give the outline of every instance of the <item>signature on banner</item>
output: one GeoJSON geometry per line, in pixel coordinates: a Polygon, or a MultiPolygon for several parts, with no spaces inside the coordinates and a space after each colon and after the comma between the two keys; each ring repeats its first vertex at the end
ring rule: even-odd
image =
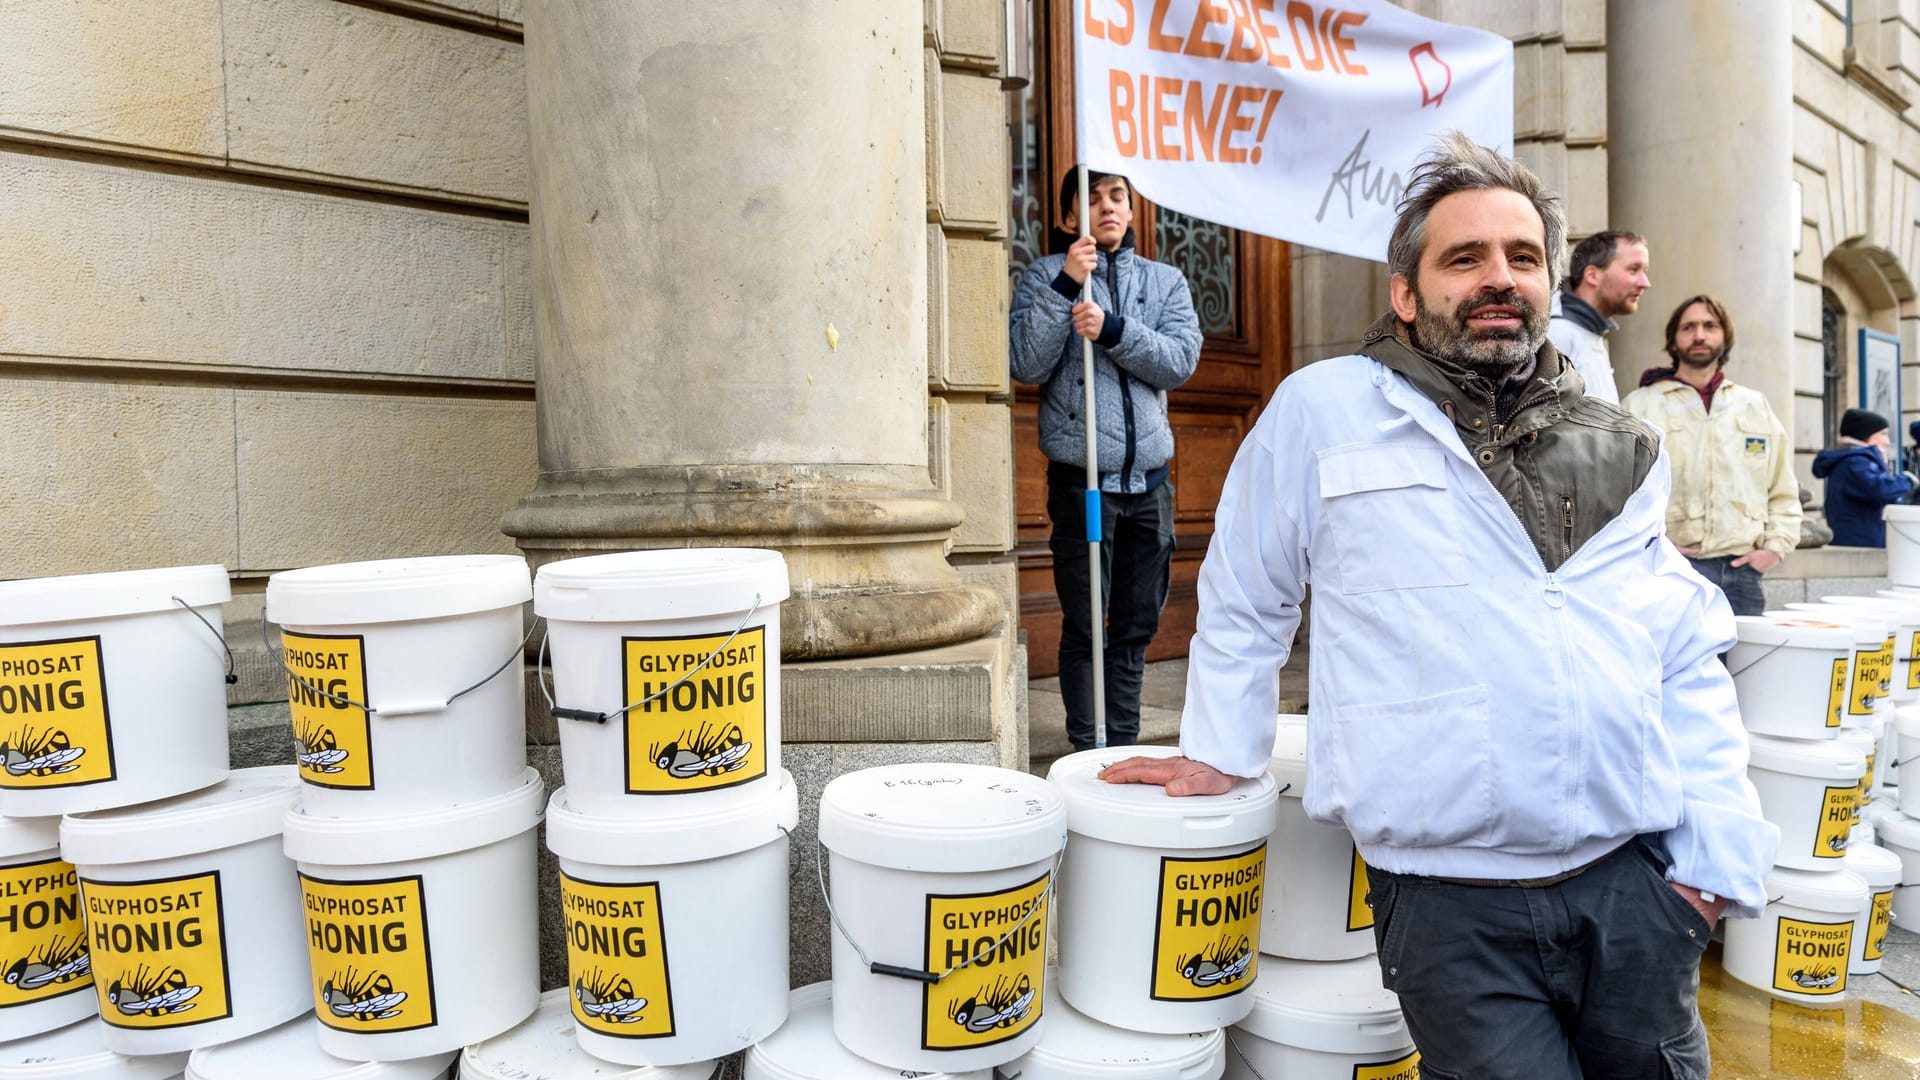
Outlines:
{"type": "Polygon", "coordinates": [[[1345,196],[1347,219],[1352,220],[1354,216],[1354,184],[1358,181],[1362,200],[1393,208],[1406,186],[1398,173],[1388,171],[1384,166],[1376,166],[1363,155],[1371,132],[1363,131],[1358,141],[1332,173],[1315,219],[1317,223],[1324,220],[1330,202],[1337,190],[1345,196]]]}

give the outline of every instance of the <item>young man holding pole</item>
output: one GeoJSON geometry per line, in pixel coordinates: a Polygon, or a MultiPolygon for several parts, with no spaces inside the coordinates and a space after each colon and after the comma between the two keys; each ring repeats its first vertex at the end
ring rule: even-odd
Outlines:
{"type": "Polygon", "coordinates": [[[1069,737],[1075,751],[1094,747],[1098,738],[1099,695],[1104,682],[1106,742],[1111,746],[1136,743],[1145,655],[1167,597],[1174,536],[1169,466],[1174,448],[1165,392],[1187,381],[1197,364],[1202,339],[1187,282],[1176,268],[1141,257],[1133,247],[1131,188],[1121,175],[1088,174],[1090,213],[1082,220],[1075,172],[1069,172],[1060,187],[1063,227],[1084,233],[1064,252],[1037,259],[1016,286],[1010,319],[1010,362],[1013,378],[1042,386],[1038,436],[1048,464],[1048,503],[1055,585],[1064,611],[1058,661],[1069,737]],[[1093,386],[1088,394],[1083,341],[1091,342],[1093,386]],[[1090,580],[1090,553],[1098,544],[1101,580],[1090,580]],[[1105,597],[1104,634],[1094,623],[1093,608],[1105,597]],[[1092,439],[1084,420],[1090,399],[1094,418],[1092,439]],[[1094,664],[1101,636],[1107,639],[1102,665],[1094,664]]]}

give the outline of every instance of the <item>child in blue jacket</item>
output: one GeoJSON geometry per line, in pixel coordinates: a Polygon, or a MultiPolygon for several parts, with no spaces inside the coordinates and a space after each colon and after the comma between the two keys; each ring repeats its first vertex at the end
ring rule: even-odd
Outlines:
{"type": "Polygon", "coordinates": [[[1839,444],[1816,455],[1812,467],[1813,476],[1825,479],[1825,516],[1834,533],[1834,545],[1885,548],[1885,536],[1882,507],[1906,500],[1920,482],[1913,474],[1890,470],[1886,455],[1891,444],[1888,421],[1879,414],[1861,409],[1848,409],[1841,419],[1839,444]]]}

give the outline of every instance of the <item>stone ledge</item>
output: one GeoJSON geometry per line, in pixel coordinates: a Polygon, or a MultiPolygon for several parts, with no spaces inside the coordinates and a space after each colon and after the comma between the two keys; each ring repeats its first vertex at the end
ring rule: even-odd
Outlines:
{"type": "Polygon", "coordinates": [[[1831,546],[1817,548],[1803,548],[1790,552],[1779,566],[1769,572],[1768,577],[1773,579],[1846,578],[1886,578],[1888,571],[1885,549],[1831,546]]]}

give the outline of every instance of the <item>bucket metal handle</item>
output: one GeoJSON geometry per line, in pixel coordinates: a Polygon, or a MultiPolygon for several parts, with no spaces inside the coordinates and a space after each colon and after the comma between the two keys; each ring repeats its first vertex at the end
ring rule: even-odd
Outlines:
{"type": "Polygon", "coordinates": [[[558,718],[605,724],[608,720],[624,715],[634,709],[661,699],[674,690],[688,682],[726,649],[751,620],[762,603],[762,594],[756,593],[752,604],[741,621],[716,648],[680,678],[656,691],[615,711],[607,712],[558,706],[546,682],[544,673],[548,643],[548,634],[542,634],[536,666],[536,679],[552,715],[558,718]]]}
{"type": "Polygon", "coordinates": [[[227,658],[227,670],[224,680],[227,685],[235,685],[238,681],[234,655],[231,647],[220,632],[214,629],[209,621],[178,595],[169,598],[200,622],[219,643],[227,658]]]}
{"type": "Polygon", "coordinates": [[[360,708],[370,716],[397,717],[442,712],[461,697],[479,689],[497,677],[522,656],[539,620],[535,618],[522,640],[506,660],[480,681],[450,695],[443,701],[408,704],[391,704],[381,707],[376,707],[327,690],[303,677],[288,666],[281,651],[276,651],[268,635],[269,619],[263,611],[260,621],[262,643],[268,653],[292,680],[311,693],[339,704],[360,708]]]}
{"type": "Polygon", "coordinates": [[[825,846],[816,833],[816,876],[832,925],[854,950],[862,962],[872,974],[890,976],[928,984],[937,984],[956,972],[979,962],[997,952],[1005,943],[1022,930],[1041,908],[1050,904],[1064,859],[1065,847],[1057,854],[1045,888],[1021,919],[995,942],[942,972],[934,973],[921,968],[874,962],[843,923],[833,905],[827,885],[822,856],[825,846]]]}
{"type": "Polygon", "coordinates": [[[1736,669],[1728,665],[1729,676],[1736,676],[1754,667],[1773,653],[1786,646],[1786,642],[1781,642],[1772,645],[1762,652],[1755,656],[1748,662],[1736,669]]]}
{"type": "Polygon", "coordinates": [[[1267,1080],[1247,1056],[1239,1046],[1231,1028],[1223,1028],[1222,1032],[1229,1047],[1256,1080],[1267,1080]]]}

